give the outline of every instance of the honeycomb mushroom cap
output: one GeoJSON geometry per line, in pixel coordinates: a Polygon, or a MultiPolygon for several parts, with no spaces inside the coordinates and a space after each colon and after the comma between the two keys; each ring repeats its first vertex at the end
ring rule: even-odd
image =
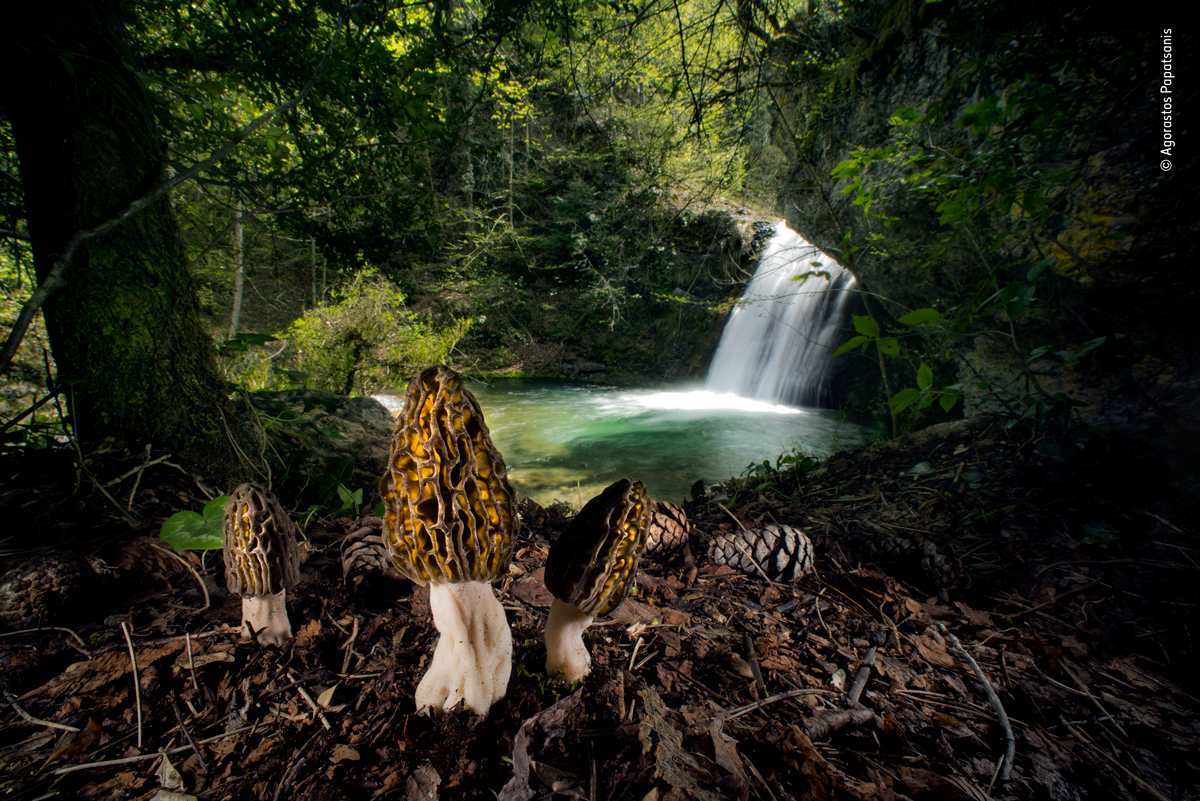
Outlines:
{"type": "Polygon", "coordinates": [[[502,457],[493,444],[480,407],[458,373],[441,366],[428,368],[409,383],[404,407],[392,436],[389,464],[380,484],[385,509],[382,538],[397,568],[418,584],[493,580],[503,574],[511,558],[518,521],[515,498],[502,457]]]}
{"type": "Polygon", "coordinates": [[[588,502],[552,546],[545,568],[545,584],[556,598],[593,617],[608,614],[624,600],[635,578],[640,557],[644,550],[654,504],[641,480],[620,479],[588,502]]]}
{"type": "Polygon", "coordinates": [[[475,713],[486,716],[492,704],[504,696],[511,672],[512,634],[504,611],[489,583],[504,574],[511,559],[519,518],[504,461],[492,442],[479,405],[457,373],[439,365],[425,370],[408,385],[405,404],[393,432],[389,463],[380,487],[385,509],[381,537],[396,568],[418,584],[431,583],[430,606],[440,637],[428,671],[418,685],[414,699],[418,710],[449,711],[461,702],[475,713]]]}
{"type": "Polygon", "coordinates": [[[610,613],[623,601],[633,583],[641,553],[644,549],[653,505],[641,481],[622,479],[588,502],[550,549],[545,571],[545,584],[555,597],[551,605],[545,631],[547,653],[546,670],[547,675],[560,675],[569,682],[582,680],[590,671],[591,657],[581,636],[596,616],[610,613]]]}
{"type": "Polygon", "coordinates": [[[223,515],[225,572],[229,591],[243,597],[243,634],[249,637],[252,630],[263,645],[280,645],[293,636],[286,610],[286,591],[292,589],[299,580],[299,552],[296,540],[296,527],[273,494],[267,490],[248,483],[240,485],[231,495],[223,515]]]}
{"type": "Polygon", "coordinates": [[[299,580],[299,552],[296,541],[296,526],[270,491],[246,482],[235,489],[226,506],[223,519],[225,572],[229,592],[241,595],[269,595],[292,589],[299,580]]]}

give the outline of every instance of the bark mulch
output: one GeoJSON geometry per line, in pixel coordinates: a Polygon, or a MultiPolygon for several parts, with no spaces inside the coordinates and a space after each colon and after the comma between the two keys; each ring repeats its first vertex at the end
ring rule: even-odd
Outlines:
{"type": "Polygon", "coordinates": [[[523,503],[525,529],[509,575],[498,589],[513,628],[514,666],[508,693],[485,720],[461,711],[434,718],[416,714],[411,698],[435,644],[427,592],[376,568],[367,549],[349,548],[349,575],[343,576],[342,545],[369,542],[372,522],[366,518],[307,524],[301,582],[288,602],[296,638],[280,649],[265,649],[239,639],[240,599],[227,594],[218,555],[173,554],[156,540],[161,520],[177,508],[200,508],[205,487],[164,461],[96,490],[149,460],[120,453],[93,456],[77,483],[72,459],[47,454],[43,473],[8,471],[0,498],[6,532],[70,546],[19,554],[20,537],[9,538],[0,581],[0,792],[10,798],[159,799],[577,798],[582,799],[1185,799],[1200,796],[1200,709],[1192,639],[1200,593],[1200,537],[1185,523],[1191,506],[1159,504],[1141,490],[1154,478],[1110,440],[1048,439],[996,420],[974,419],[823,461],[819,466],[698,490],[685,505],[693,528],[686,549],[646,556],[634,596],[588,631],[594,672],[578,687],[544,677],[541,633],[550,599],[539,578],[549,547],[574,510],[523,503]],[[708,541],[770,523],[800,527],[815,543],[815,571],[786,584],[709,561],[708,541]]]}

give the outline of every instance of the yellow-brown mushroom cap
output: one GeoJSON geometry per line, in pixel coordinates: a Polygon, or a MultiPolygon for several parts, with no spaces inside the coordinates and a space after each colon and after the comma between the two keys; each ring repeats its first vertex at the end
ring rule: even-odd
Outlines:
{"type": "Polygon", "coordinates": [[[227,586],[230,592],[244,596],[259,596],[272,595],[293,588],[299,579],[299,557],[295,525],[271,492],[246,482],[235,489],[226,506],[223,517],[224,547],[227,586]]]}
{"type": "Polygon", "coordinates": [[[556,598],[593,617],[608,614],[624,600],[635,578],[641,554],[644,550],[653,504],[643,483],[634,479],[620,479],[588,502],[552,546],[545,568],[545,584],[556,598]]]}
{"type": "Polygon", "coordinates": [[[493,445],[480,406],[465,385],[461,375],[444,366],[428,367],[408,385],[405,404],[392,435],[390,458],[380,488],[385,508],[382,538],[396,567],[416,583],[455,583],[465,581],[490,581],[503,574],[511,558],[518,522],[515,500],[502,456],[493,445]]]}

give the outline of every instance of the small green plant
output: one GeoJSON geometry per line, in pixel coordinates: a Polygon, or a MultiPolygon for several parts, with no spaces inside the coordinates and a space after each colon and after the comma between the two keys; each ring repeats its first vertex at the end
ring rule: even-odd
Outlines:
{"type": "Polygon", "coordinates": [[[208,502],[201,513],[186,510],[175,513],[164,522],[160,535],[160,540],[172,546],[176,551],[193,550],[210,550],[222,548],[224,544],[223,517],[229,496],[220,496],[208,502]]]}
{"type": "MultiPolygon", "coordinates": [[[[934,386],[934,375],[932,370],[925,362],[921,362],[916,374],[917,387],[905,388],[890,395],[890,384],[883,356],[895,357],[901,354],[900,339],[910,335],[914,332],[898,332],[894,335],[886,335],[878,321],[868,316],[853,316],[852,320],[857,334],[836,350],[834,356],[859,348],[864,354],[871,344],[875,344],[884,380],[889,392],[888,404],[893,418],[901,412],[912,407],[912,413],[914,417],[936,400],[945,412],[950,412],[959,401],[962,384],[954,384],[939,388],[934,386]]],[[[911,312],[898,319],[901,324],[916,330],[927,329],[940,322],[942,316],[935,309],[923,308],[911,312]]]]}

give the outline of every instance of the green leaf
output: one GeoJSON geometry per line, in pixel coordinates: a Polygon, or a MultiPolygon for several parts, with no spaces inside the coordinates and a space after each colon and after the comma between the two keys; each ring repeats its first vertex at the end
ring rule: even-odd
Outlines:
{"type": "Polygon", "coordinates": [[[917,111],[911,107],[905,107],[896,111],[889,119],[889,125],[896,127],[902,127],[920,123],[925,121],[925,117],[917,111]]]}
{"type": "Polygon", "coordinates": [[[224,544],[224,536],[222,523],[225,506],[230,498],[222,496],[208,502],[201,513],[186,511],[177,512],[164,522],[160,535],[160,540],[172,546],[176,551],[193,550],[209,550],[222,548],[224,544]]]}
{"type": "Polygon", "coordinates": [[[1082,527],[1087,535],[1081,541],[1085,544],[1097,544],[1115,541],[1120,538],[1119,533],[1107,522],[1101,521],[1092,523],[1084,524],[1082,527]]]}
{"type": "Polygon", "coordinates": [[[899,322],[905,325],[917,325],[936,322],[940,320],[940,313],[934,309],[928,308],[916,310],[899,318],[899,322]]]}
{"type": "Polygon", "coordinates": [[[343,504],[339,511],[349,510],[356,512],[361,505],[362,501],[363,491],[361,487],[352,493],[344,485],[340,484],[337,487],[337,492],[343,504]]]}
{"type": "Polygon", "coordinates": [[[888,356],[894,356],[898,355],[900,350],[898,341],[894,338],[890,337],[884,337],[875,341],[880,352],[888,356]]]}
{"type": "Polygon", "coordinates": [[[264,345],[268,343],[278,341],[278,338],[272,335],[252,333],[238,333],[229,342],[241,342],[250,345],[264,345]]]}
{"type": "Polygon", "coordinates": [[[1040,261],[1029,269],[1026,276],[1027,281],[1032,282],[1036,280],[1044,270],[1055,262],[1054,256],[1048,256],[1040,261]]]}
{"type": "Polygon", "coordinates": [[[844,178],[857,176],[859,168],[859,163],[857,159],[851,159],[840,162],[831,172],[831,177],[836,178],[844,178]]]}
{"type": "Polygon", "coordinates": [[[918,387],[923,390],[931,387],[933,382],[933,374],[931,369],[926,364],[922,363],[919,368],[917,378],[918,387]]]}
{"type": "Polygon", "coordinates": [[[907,388],[895,394],[888,402],[894,412],[899,413],[916,401],[921,395],[920,391],[914,388],[907,388]]]}
{"type": "Polygon", "coordinates": [[[945,412],[950,412],[959,399],[959,395],[955,392],[948,392],[941,395],[939,399],[939,404],[945,412]]]}
{"type": "Polygon", "coordinates": [[[869,316],[856,316],[852,317],[853,324],[855,329],[858,333],[868,337],[875,338],[879,337],[880,333],[879,323],[869,316]]]}
{"type": "Polygon", "coordinates": [[[861,346],[865,349],[870,340],[864,336],[857,336],[852,338],[836,350],[833,355],[837,356],[861,346]]]}

